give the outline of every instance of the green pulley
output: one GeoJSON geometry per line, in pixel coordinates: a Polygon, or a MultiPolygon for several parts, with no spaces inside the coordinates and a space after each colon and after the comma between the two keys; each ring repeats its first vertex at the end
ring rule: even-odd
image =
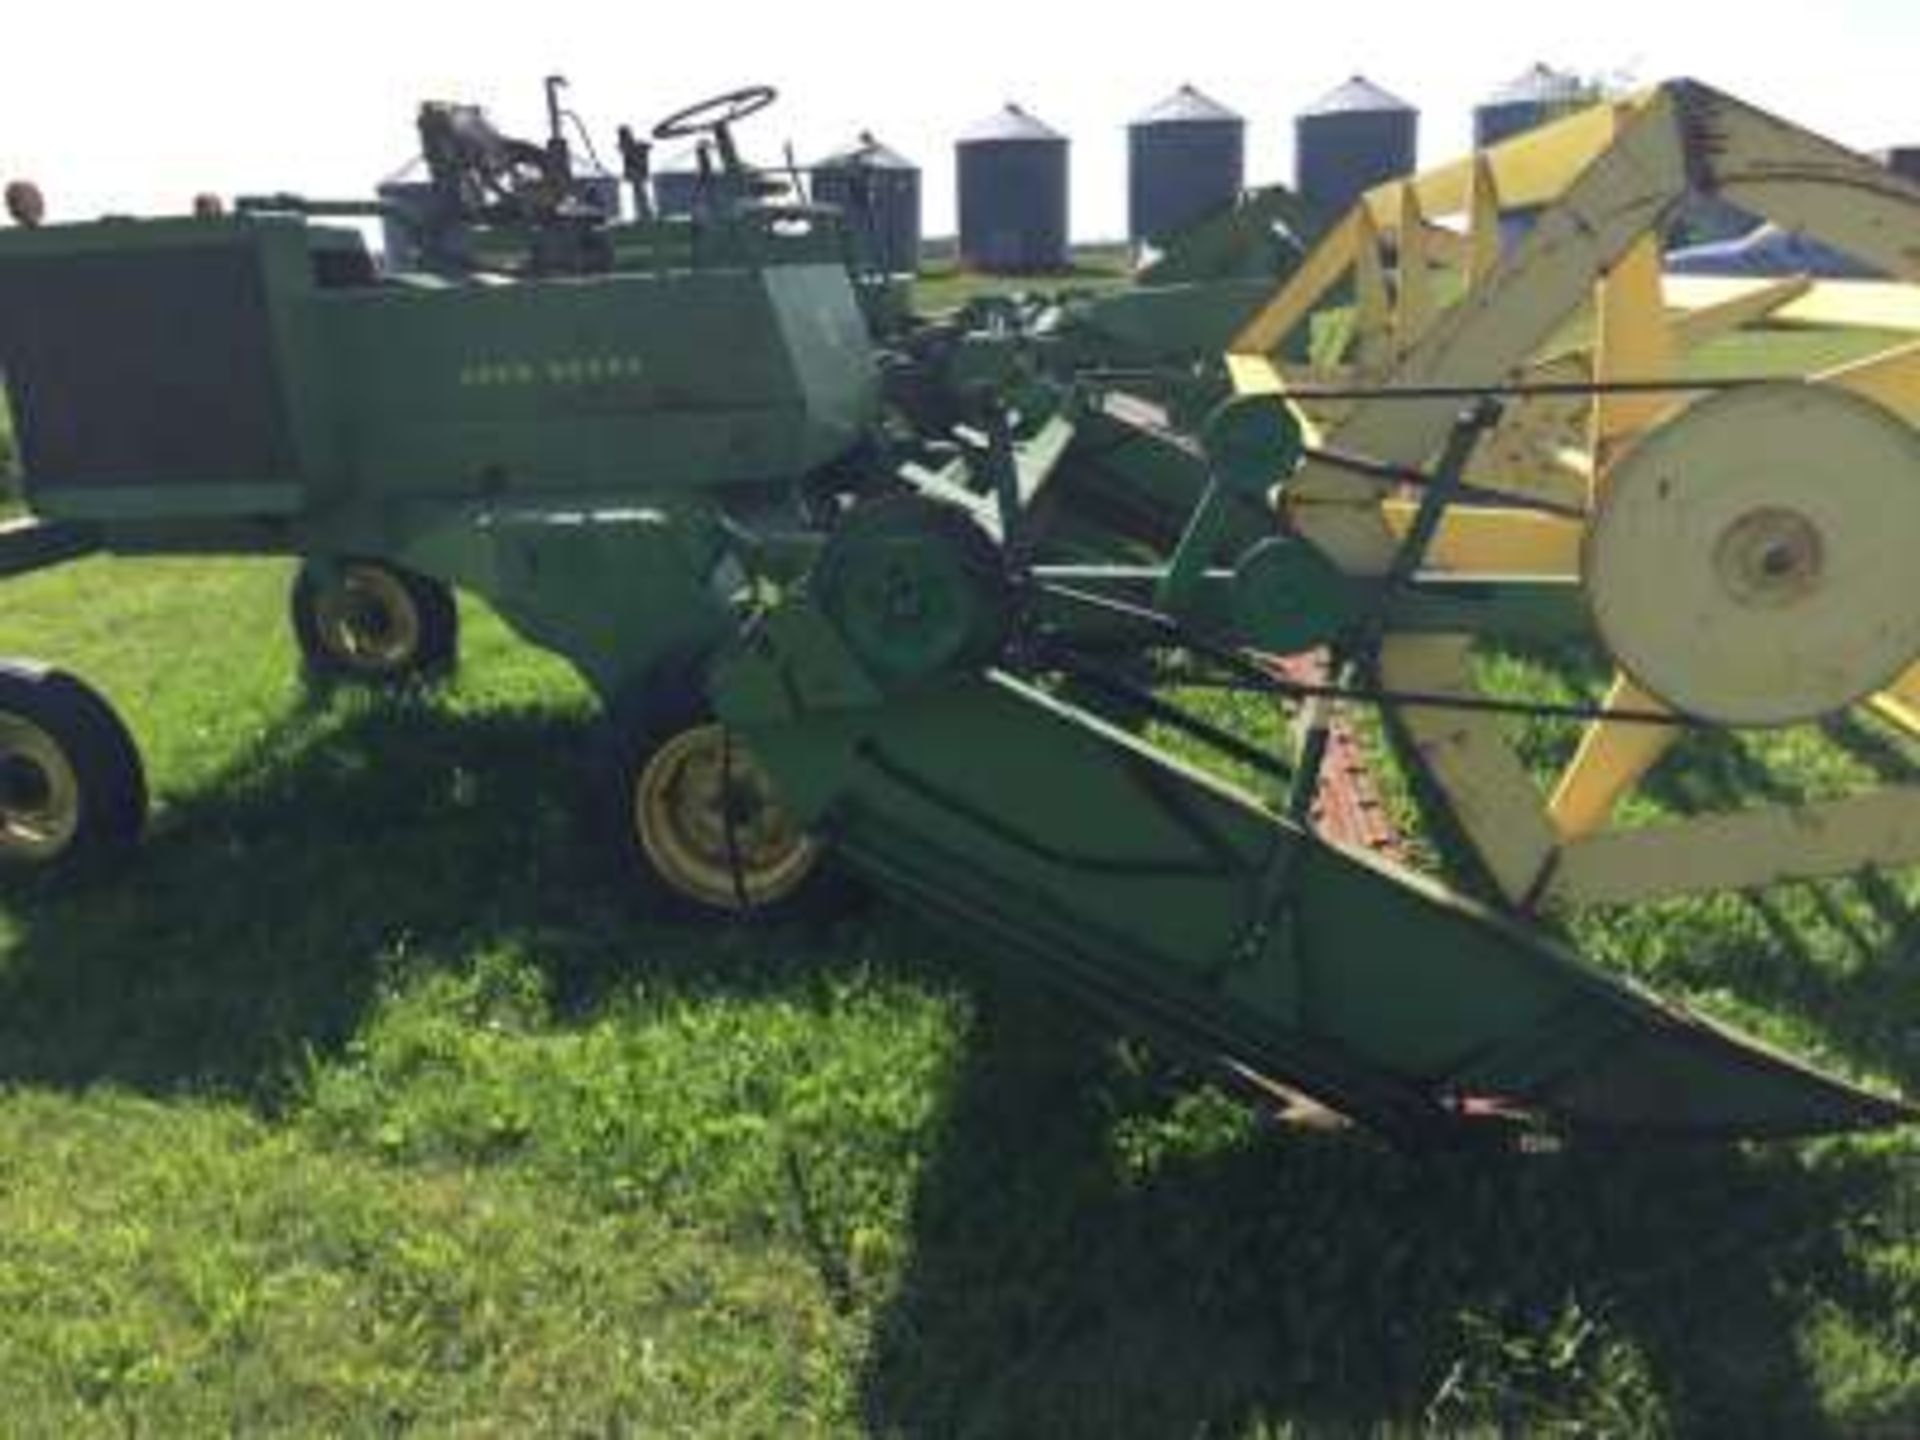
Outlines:
{"type": "Polygon", "coordinates": [[[862,503],[840,521],[808,583],[816,602],[877,685],[897,690],[947,673],[991,663],[1004,644],[1012,618],[1012,597],[1000,550],[982,528],[960,508],[919,496],[901,494],[862,503]]]}
{"type": "Polygon", "coordinates": [[[1289,656],[1331,643],[1365,614],[1366,606],[1364,588],[1312,544],[1302,539],[1272,538],[1252,546],[1235,566],[1231,588],[1231,606],[1237,639],[1253,648],[1289,656]]]}
{"type": "Polygon", "coordinates": [[[1199,587],[1234,528],[1234,511],[1250,506],[1265,508],[1272,490],[1297,472],[1307,449],[1302,419],[1280,395],[1262,394],[1234,398],[1219,406],[1204,425],[1200,438],[1209,471],[1209,484],[1187,525],[1156,591],[1157,604],[1178,616],[1186,612],[1194,601],[1199,587]]]}
{"type": "Polygon", "coordinates": [[[1300,415],[1279,395],[1249,395],[1231,399],[1219,407],[1204,425],[1200,440],[1214,481],[1242,498],[1262,501],[1275,486],[1294,475],[1305,455],[1306,440],[1300,415]]]}

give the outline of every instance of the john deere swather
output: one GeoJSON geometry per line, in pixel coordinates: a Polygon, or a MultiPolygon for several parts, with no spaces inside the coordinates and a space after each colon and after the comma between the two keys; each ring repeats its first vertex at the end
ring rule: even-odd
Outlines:
{"type": "MultiPolygon", "coordinates": [[[[1813,809],[1610,833],[1614,803],[1685,729],[1773,726],[1920,697],[1920,595],[1904,565],[1920,548],[1920,347],[1813,380],[1709,384],[1681,369],[1687,348],[1796,299],[1784,286],[1675,313],[1660,293],[1659,236],[1693,194],[1712,193],[1920,279],[1920,193],[1870,164],[1695,84],[1674,84],[1367,197],[1260,307],[1226,263],[1100,301],[1003,304],[917,322],[888,305],[834,217],[742,166],[729,127],[762,93],[725,97],[662,128],[710,132],[727,200],[691,220],[616,224],[572,201],[551,147],[511,146],[471,115],[427,117],[441,210],[421,221],[424,273],[382,277],[328,207],[279,198],[222,218],[62,225],[0,234],[0,343],[35,518],[6,533],[0,568],[15,574],[89,554],[275,553],[305,557],[294,618],[313,664],[382,675],[449,660],[457,586],[575,665],[605,701],[617,835],[645,895],[696,914],[778,911],[807,901],[834,862],[1153,1035],[1410,1142],[1515,1127],[1696,1137],[1785,1136],[1899,1122],[1907,1108],[1799,1067],[1589,968],[1532,922],[1540,907],[1836,871],[1920,854],[1920,797],[1893,789],[1813,809]],[[1505,906],[1474,903],[1314,831],[1329,707],[1368,703],[1397,723],[1485,862],[1505,906]],[[1597,643],[1623,677],[1602,704],[1539,707],[1592,732],[1557,793],[1543,798],[1501,728],[1514,703],[1477,688],[1472,643],[1546,639],[1597,643]],[[1140,659],[1184,680],[1270,692],[1301,710],[1303,740],[1277,755],[1177,707],[1140,659]],[[1271,782],[1264,797],[1234,789],[1147,738],[1170,734],[1271,782]],[[1283,657],[1325,649],[1327,681],[1305,683],[1283,657]]],[[[129,841],[143,809],[135,748],[100,698],[60,672],[15,665],[0,683],[0,815],[15,859],[78,862],[129,841]]],[[[1241,234],[1272,233],[1254,201],[1241,234]]]]}

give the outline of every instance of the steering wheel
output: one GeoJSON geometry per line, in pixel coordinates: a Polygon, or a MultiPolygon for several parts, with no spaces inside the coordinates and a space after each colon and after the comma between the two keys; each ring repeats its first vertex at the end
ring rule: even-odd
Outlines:
{"type": "Polygon", "coordinates": [[[687,139],[703,133],[717,132],[766,108],[777,98],[778,91],[772,86],[756,85],[742,88],[695,104],[675,113],[657,124],[652,133],[654,140],[687,139]]]}

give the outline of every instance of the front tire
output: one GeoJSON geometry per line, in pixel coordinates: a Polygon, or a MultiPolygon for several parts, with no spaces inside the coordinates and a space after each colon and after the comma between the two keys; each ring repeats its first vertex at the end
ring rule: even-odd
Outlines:
{"type": "Polygon", "coordinates": [[[833,867],[824,841],[802,829],[780,801],[770,774],[715,716],[694,677],[672,672],[638,686],[608,712],[601,739],[597,795],[603,829],[624,881],[643,910],[664,918],[774,922],[842,914],[855,900],[854,886],[833,867]]]}
{"type": "Polygon", "coordinates": [[[451,669],[457,657],[457,608],[453,592],[444,583],[383,562],[356,560],[326,566],[304,562],[294,582],[290,602],[292,626],[308,673],[317,679],[377,685],[396,685],[424,679],[451,669]]]}
{"type": "Polygon", "coordinates": [[[0,660],[0,862],[9,868],[69,871],[121,856],[135,845],[145,825],[148,792],[137,747],[111,706],[93,689],[65,671],[0,660]]]}

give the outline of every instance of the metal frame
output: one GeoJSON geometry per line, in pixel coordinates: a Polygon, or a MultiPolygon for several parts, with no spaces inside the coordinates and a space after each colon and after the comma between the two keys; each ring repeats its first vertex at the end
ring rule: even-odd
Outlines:
{"type": "MultiPolygon", "coordinates": [[[[1594,508],[1603,502],[1612,467],[1652,430],[1687,409],[1683,357],[1721,333],[1776,317],[1905,328],[1916,311],[1920,188],[1875,164],[1695,82],[1677,82],[1545,127],[1452,167],[1373,190],[1236,340],[1229,363],[1240,394],[1294,394],[1332,376],[1395,391],[1438,383],[1492,386],[1508,379],[1592,387],[1585,396],[1528,398],[1516,404],[1483,453],[1503,485],[1594,508]],[[1671,292],[1660,268],[1660,235],[1690,195],[1704,190],[1879,264],[1900,280],[1865,287],[1795,279],[1731,287],[1682,282],[1671,292]],[[1344,282],[1359,296],[1351,360],[1329,371],[1279,358],[1344,282]],[[1436,313],[1427,264],[1438,250],[1464,266],[1462,294],[1436,313]],[[1518,212],[1532,221],[1516,244],[1500,228],[1518,212]],[[1463,219],[1465,235],[1434,230],[1435,219],[1463,219]],[[1569,349],[1562,336],[1581,322],[1589,338],[1569,349]]],[[[1776,807],[1627,832],[1609,827],[1620,803],[1668,751],[1681,729],[1594,721],[1569,768],[1545,794],[1513,752],[1494,715],[1409,710],[1399,715],[1413,754],[1435,782],[1503,892],[1516,904],[1621,902],[1920,860],[1920,795],[1896,788],[1816,806],[1776,807]]],[[[1317,464],[1286,485],[1286,520],[1358,576],[1382,574],[1419,506],[1387,484],[1317,464]]],[[[1548,514],[1483,510],[1449,515],[1433,543],[1432,563],[1458,577],[1579,576],[1585,525],[1548,514]]],[[[1381,396],[1331,410],[1322,442],[1414,468],[1434,454],[1450,420],[1448,405],[1381,396]]],[[[1380,653],[1386,690],[1479,694],[1466,638],[1390,635],[1380,653]]],[[[1809,379],[1867,396],[1906,418],[1920,417],[1920,347],[1907,345],[1809,379]]],[[[1872,703],[1877,712],[1920,735],[1920,671],[1872,703]]],[[[1621,674],[1602,704],[1607,712],[1658,709],[1658,702],[1621,674]]]]}

